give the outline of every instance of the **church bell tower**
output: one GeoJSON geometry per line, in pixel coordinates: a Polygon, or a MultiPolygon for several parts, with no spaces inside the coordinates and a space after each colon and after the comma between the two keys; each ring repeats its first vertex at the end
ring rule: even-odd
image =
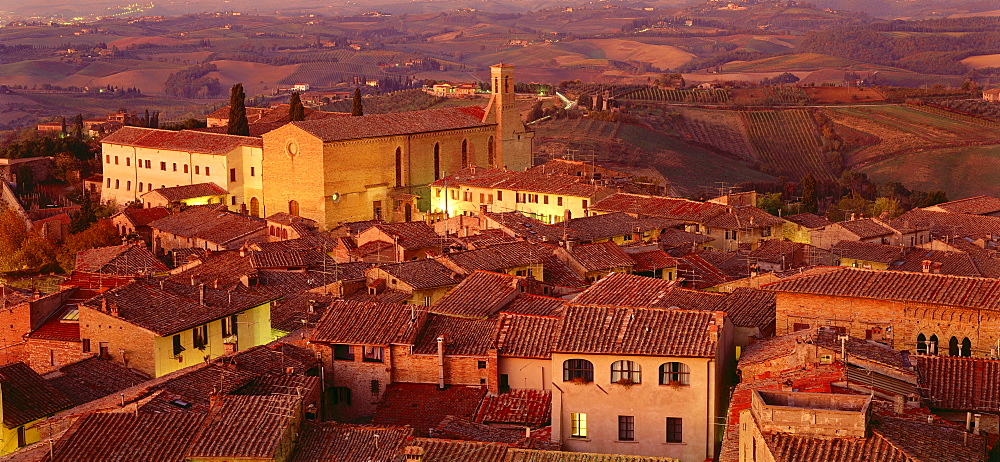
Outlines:
{"type": "Polygon", "coordinates": [[[531,159],[532,141],[534,133],[526,128],[516,107],[513,75],[514,65],[500,63],[491,67],[491,79],[492,93],[484,119],[485,123],[497,123],[497,133],[494,139],[495,160],[493,166],[498,168],[505,166],[509,169],[522,171],[531,166],[531,159]]]}

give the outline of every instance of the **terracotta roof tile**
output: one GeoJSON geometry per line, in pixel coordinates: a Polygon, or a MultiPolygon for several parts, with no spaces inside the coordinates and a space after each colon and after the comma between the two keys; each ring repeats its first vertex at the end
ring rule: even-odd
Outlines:
{"type": "Polygon", "coordinates": [[[715,309],[725,312],[734,325],[744,327],[758,327],[762,333],[766,333],[769,327],[775,323],[776,317],[776,303],[774,293],[750,288],[737,288],[727,296],[724,301],[715,309]]]}
{"type": "Polygon", "coordinates": [[[189,199],[211,196],[227,195],[229,191],[213,183],[196,183],[198,184],[184,185],[155,189],[142,195],[143,197],[147,196],[158,195],[170,202],[177,202],[189,199]]]}
{"type": "Polygon", "coordinates": [[[456,238],[469,248],[474,249],[482,248],[497,244],[514,242],[518,241],[518,237],[512,236],[500,229],[482,229],[476,234],[465,237],[456,238]]]}
{"type": "Polygon", "coordinates": [[[810,213],[803,213],[782,217],[786,220],[800,225],[809,229],[817,229],[834,223],[824,217],[823,217],[810,213]]]}
{"type": "Polygon", "coordinates": [[[653,230],[659,230],[673,228],[684,223],[680,221],[653,217],[644,217],[636,218],[621,212],[614,212],[605,214],[576,218],[567,221],[561,224],[575,233],[576,238],[582,241],[587,241],[618,236],[631,235],[635,233],[641,233],[653,230]]]}
{"type": "Polygon", "coordinates": [[[803,293],[839,297],[850,297],[913,302],[994,310],[1000,309],[1000,280],[985,278],[977,278],[932,274],[871,270],[842,267],[833,269],[823,268],[809,270],[796,277],[792,277],[763,286],[763,289],[778,292],[803,293]]]}
{"type": "Polygon", "coordinates": [[[421,110],[382,114],[374,114],[356,117],[336,117],[295,122],[290,123],[326,142],[344,140],[389,136],[414,133],[421,133],[489,126],[481,120],[484,113],[482,108],[472,106],[421,110]]]}
{"type": "Polygon", "coordinates": [[[222,408],[211,412],[206,425],[187,452],[187,456],[193,458],[267,459],[274,458],[297,410],[301,405],[301,398],[286,395],[273,395],[269,396],[226,396],[222,408]]]}
{"type": "Polygon", "coordinates": [[[921,355],[912,357],[919,373],[919,382],[921,391],[931,407],[941,409],[997,412],[1000,408],[1000,389],[997,385],[1000,381],[1000,360],[974,358],[946,357],[921,355]]]}
{"type": "Polygon", "coordinates": [[[545,283],[566,288],[578,289],[588,286],[587,282],[568,266],[568,265],[553,254],[547,254],[542,257],[543,271],[543,279],[545,283]]]}
{"type": "Polygon", "coordinates": [[[715,357],[718,342],[715,334],[722,328],[722,312],[695,311],[672,309],[630,308],[569,305],[560,327],[553,352],[596,354],[612,354],[699,357],[715,357]]]}
{"type": "Polygon", "coordinates": [[[335,301],[320,320],[312,339],[312,342],[377,345],[404,344],[414,344],[422,315],[418,313],[415,320],[411,308],[404,305],[389,303],[342,301],[335,301]]]}
{"type": "Polygon", "coordinates": [[[140,208],[130,207],[123,210],[119,213],[128,219],[135,227],[146,226],[151,222],[169,215],[170,211],[165,207],[158,207],[140,208]]]}
{"type": "MultiPolygon", "coordinates": [[[[830,350],[840,351],[841,345],[837,331],[824,327],[814,327],[809,329],[804,329],[748,345],[741,356],[739,363],[743,365],[753,364],[792,354],[796,345],[805,342],[830,350]]],[[[869,341],[855,337],[849,336],[842,346],[847,349],[849,358],[862,358],[866,360],[876,362],[899,370],[908,371],[911,365],[900,352],[880,343],[869,341]]]]}
{"type": "Polygon", "coordinates": [[[356,258],[364,258],[370,255],[376,254],[384,250],[393,248],[392,243],[380,240],[374,240],[365,243],[365,244],[358,246],[348,251],[349,255],[356,258]]]}
{"type": "Polygon", "coordinates": [[[142,374],[113,361],[93,357],[75,363],[60,367],[58,375],[47,379],[50,384],[72,400],[74,405],[78,405],[98,399],[141,383],[150,379],[142,374]]]}
{"type": "Polygon", "coordinates": [[[748,256],[757,260],[765,262],[787,265],[786,268],[792,266],[795,260],[794,255],[805,247],[805,244],[798,243],[780,239],[768,239],[760,242],[758,248],[750,252],[748,256]]]}
{"type": "Polygon", "coordinates": [[[706,252],[692,253],[678,258],[679,262],[678,269],[678,276],[684,279],[696,289],[701,289],[721,284],[736,279],[733,275],[728,274],[703,257],[711,255],[714,256],[723,256],[721,252],[716,252],[708,251],[706,252]]]}
{"type": "Polygon", "coordinates": [[[612,455],[600,453],[590,453],[529,449],[509,448],[504,462],[627,462],[678,462],[677,458],[647,456],[628,455],[618,454],[612,455]]]}
{"type": "Polygon", "coordinates": [[[502,312],[514,314],[521,314],[543,316],[558,316],[562,313],[566,300],[559,298],[538,295],[526,294],[522,293],[515,298],[501,309],[502,312]]]}
{"type": "Polygon", "coordinates": [[[862,218],[864,219],[851,220],[839,222],[835,224],[853,233],[862,239],[867,239],[895,234],[895,231],[878,220],[870,218],[862,218]]]}
{"type": "Polygon", "coordinates": [[[441,240],[432,227],[426,223],[422,222],[402,222],[400,223],[390,223],[376,224],[374,227],[387,234],[397,238],[396,243],[405,249],[412,250],[441,246],[441,240]]]}
{"type": "Polygon", "coordinates": [[[154,149],[224,155],[242,146],[262,148],[263,144],[262,138],[210,133],[188,130],[176,131],[124,126],[101,140],[102,144],[108,144],[130,146],[154,149]]]}
{"type": "Polygon", "coordinates": [[[109,291],[87,301],[84,305],[120,319],[148,330],[162,336],[174,334],[269,302],[272,298],[266,295],[257,295],[227,291],[205,287],[205,303],[200,302],[199,287],[185,285],[162,281],[162,287],[151,281],[138,281],[109,291]]]}
{"type": "MultiPolygon", "coordinates": [[[[484,216],[500,225],[506,230],[517,236],[533,242],[543,241],[558,242],[567,238],[573,238],[576,233],[566,228],[545,224],[538,220],[524,215],[519,212],[485,212],[484,216]]],[[[505,242],[511,242],[510,238],[499,237],[494,240],[505,242]]],[[[485,229],[479,233],[487,233],[495,230],[485,229]]]]}
{"type": "Polygon", "coordinates": [[[889,264],[901,258],[905,252],[905,248],[897,246],[893,246],[874,243],[842,240],[833,246],[831,250],[835,257],[847,259],[851,259],[868,261],[889,264]]]}
{"type": "Polygon", "coordinates": [[[330,306],[335,298],[333,295],[302,291],[288,295],[279,301],[273,302],[271,306],[271,329],[287,332],[291,332],[304,327],[315,327],[322,316],[330,306]]]}
{"type": "Polygon", "coordinates": [[[473,418],[487,390],[479,387],[451,386],[443,390],[437,390],[437,384],[394,383],[386,386],[381,402],[377,406],[371,422],[376,425],[411,426],[419,435],[427,435],[430,428],[434,427],[450,414],[469,419],[473,418]]]}
{"type": "Polygon", "coordinates": [[[616,193],[593,204],[592,210],[604,212],[621,212],[636,216],[647,216],[702,223],[718,215],[725,213],[727,207],[719,204],[693,201],[679,198],[640,195],[624,193],[616,193]]]}
{"type": "Polygon", "coordinates": [[[320,423],[306,423],[302,428],[301,435],[289,462],[396,462],[407,440],[412,434],[412,429],[401,427],[382,427],[355,425],[333,422],[324,422],[320,423]]]}
{"type": "Polygon", "coordinates": [[[501,309],[506,303],[521,293],[525,278],[510,275],[485,271],[474,271],[436,303],[427,309],[432,312],[460,316],[478,318],[484,318],[501,309]]]}
{"type": "Polygon", "coordinates": [[[22,425],[72,406],[73,402],[65,395],[46,381],[22,361],[0,366],[0,389],[2,393],[3,425],[10,430],[22,425]]]}
{"type": "Polygon", "coordinates": [[[476,422],[514,424],[537,428],[544,426],[551,421],[551,410],[552,392],[548,390],[520,389],[512,389],[504,393],[494,396],[485,397],[476,417],[476,422]]]}
{"type": "Polygon", "coordinates": [[[434,260],[426,259],[379,266],[378,268],[383,271],[416,289],[452,286],[460,283],[461,278],[445,266],[434,260]]]}
{"type": "Polygon", "coordinates": [[[469,419],[448,415],[437,425],[429,430],[430,436],[434,438],[448,439],[468,441],[493,442],[512,444],[517,443],[524,435],[522,430],[501,429],[473,421],[469,419]]]}
{"type": "Polygon", "coordinates": [[[181,212],[157,220],[150,223],[151,228],[176,235],[182,237],[195,238],[218,244],[230,249],[239,248],[242,244],[259,240],[265,240],[266,225],[263,220],[232,212],[206,207],[192,207],[181,212]]]}
{"type": "Polygon", "coordinates": [[[928,208],[933,210],[938,209],[951,213],[969,214],[978,215],[985,215],[993,213],[1000,212],[1000,198],[982,195],[939,204],[928,208]]]}
{"type": "Polygon", "coordinates": [[[495,348],[496,339],[500,326],[500,321],[496,319],[473,319],[433,314],[429,314],[427,322],[417,338],[413,350],[413,354],[437,354],[437,339],[442,336],[446,339],[444,354],[462,356],[487,356],[490,349],[495,348]]]}
{"type": "Polygon", "coordinates": [[[551,352],[556,339],[555,334],[560,323],[560,317],[537,316],[503,313],[500,317],[500,325],[496,341],[496,346],[499,356],[546,359],[551,357],[551,352]]]}
{"type": "Polygon", "coordinates": [[[593,271],[606,270],[625,267],[630,269],[635,265],[635,261],[616,244],[610,241],[590,244],[583,244],[572,246],[569,252],[573,259],[578,263],[587,271],[593,271]]]}
{"type": "Polygon", "coordinates": [[[407,446],[417,446],[423,448],[422,462],[471,462],[494,461],[503,461],[509,445],[502,443],[498,443],[422,438],[416,438],[408,443],[407,446]]]}
{"type": "Polygon", "coordinates": [[[918,227],[930,229],[932,236],[961,237],[971,237],[975,239],[985,236],[1000,236],[1000,217],[960,214],[915,209],[907,212],[892,221],[893,227],[918,227]]]}
{"type": "Polygon", "coordinates": [[[704,222],[706,226],[725,229],[735,229],[739,230],[774,226],[783,224],[785,220],[774,216],[756,207],[750,206],[732,207],[704,222]]]}
{"type": "Polygon", "coordinates": [[[927,260],[931,262],[931,271],[938,271],[942,274],[977,277],[1000,277],[996,267],[1000,264],[1000,260],[987,256],[976,257],[967,253],[936,251],[912,247],[906,248],[904,258],[892,262],[891,269],[898,271],[919,272],[924,272],[923,262],[927,260]]]}
{"type": "Polygon", "coordinates": [[[571,303],[579,305],[655,307],[701,310],[715,310],[727,297],[722,294],[677,288],[674,282],[660,279],[617,273],[611,273],[578,295],[571,303]]]}
{"type": "Polygon", "coordinates": [[[206,418],[204,414],[196,413],[141,414],[120,413],[94,413],[80,418],[54,446],[55,460],[70,462],[88,462],[95,461],[120,462],[141,460],[171,462],[185,461],[186,451],[193,441],[199,437],[199,428],[206,418]]]}
{"type": "Polygon", "coordinates": [[[678,266],[679,262],[661,250],[653,250],[637,252],[630,252],[626,250],[628,256],[634,260],[635,264],[632,271],[641,272],[652,271],[660,269],[670,268],[678,266]]]}
{"type": "Polygon", "coordinates": [[[659,241],[664,249],[675,249],[673,248],[683,249],[682,255],[703,244],[715,240],[712,237],[702,234],[688,232],[670,228],[672,229],[666,229],[659,235],[659,241]]]}
{"type": "Polygon", "coordinates": [[[76,256],[75,269],[86,272],[118,275],[123,276],[138,276],[167,271],[167,267],[154,256],[144,245],[136,244],[124,244],[126,245],[104,247],[78,252],[76,256]]]}
{"type": "Polygon", "coordinates": [[[526,242],[513,242],[515,243],[500,244],[480,249],[462,252],[450,253],[443,257],[453,262],[459,267],[470,272],[476,270],[494,271],[545,262],[545,251],[526,242]]]}

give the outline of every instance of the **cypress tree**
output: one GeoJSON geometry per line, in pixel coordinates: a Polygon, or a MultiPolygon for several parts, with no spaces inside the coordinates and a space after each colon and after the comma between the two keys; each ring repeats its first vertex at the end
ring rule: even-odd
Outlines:
{"type": "Polygon", "coordinates": [[[816,186],[816,181],[812,173],[808,173],[803,179],[801,183],[802,185],[802,201],[804,212],[813,213],[817,213],[818,210],[816,186]]]}
{"type": "Polygon", "coordinates": [[[360,89],[356,87],[353,98],[352,116],[363,116],[363,108],[360,89]]]}
{"type": "Polygon", "coordinates": [[[289,105],[289,121],[300,121],[305,120],[304,107],[301,101],[300,96],[298,92],[293,92],[291,95],[289,105]]]}
{"type": "Polygon", "coordinates": [[[246,115],[245,100],[245,94],[241,83],[237,83],[232,87],[231,94],[230,108],[227,133],[233,135],[250,136],[248,120],[246,115]]]}
{"type": "Polygon", "coordinates": [[[74,119],[74,131],[73,136],[78,139],[82,139],[83,135],[83,118],[82,114],[77,114],[74,119]]]}

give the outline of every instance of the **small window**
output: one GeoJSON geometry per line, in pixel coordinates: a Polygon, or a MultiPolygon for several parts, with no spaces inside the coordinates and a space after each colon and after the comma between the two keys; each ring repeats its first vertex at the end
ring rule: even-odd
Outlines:
{"type": "Polygon", "coordinates": [[[143,192],[144,184],[140,182],[138,184],[138,192],[143,192]]]}
{"type": "Polygon", "coordinates": [[[809,329],[809,324],[801,323],[793,323],[793,331],[798,331],[802,330],[809,329]]]}
{"type": "Polygon", "coordinates": [[[91,352],[91,342],[89,338],[86,338],[82,339],[82,352],[87,353],[91,352]]]}
{"type": "Polygon", "coordinates": [[[182,347],[181,336],[178,334],[172,337],[173,352],[173,356],[177,356],[181,354],[185,350],[183,346],[182,347]]]}
{"type": "Polygon", "coordinates": [[[99,342],[99,357],[103,359],[110,359],[110,347],[108,342],[99,342]]]}
{"type": "Polygon", "coordinates": [[[487,367],[487,361],[477,361],[477,365],[478,369],[486,369],[487,367]]]}
{"type": "Polygon", "coordinates": [[[669,362],[661,365],[660,368],[660,385],[690,385],[690,372],[689,368],[686,364],[679,362],[669,362]]]}
{"type": "Polygon", "coordinates": [[[238,319],[237,315],[232,315],[221,320],[222,328],[222,333],[223,337],[229,337],[238,334],[238,319]]]}
{"type": "Polygon", "coordinates": [[[200,174],[200,166],[195,166],[195,168],[194,173],[197,174],[195,175],[200,174]]]}
{"type": "Polygon", "coordinates": [[[922,332],[917,337],[916,348],[917,354],[927,354],[928,350],[927,342],[926,337],[922,332]]]}
{"type": "Polygon", "coordinates": [[[341,344],[335,344],[333,348],[334,352],[334,359],[339,360],[345,360],[354,361],[354,356],[353,349],[351,345],[341,344]]]}
{"type": "Polygon", "coordinates": [[[593,365],[590,361],[583,359],[569,359],[564,362],[563,369],[564,381],[576,381],[588,383],[593,381],[593,365]]]}
{"type": "Polygon", "coordinates": [[[131,158],[126,157],[126,166],[131,166],[130,159],[131,158]]]}
{"type": "Polygon", "coordinates": [[[166,171],[166,162],[160,162],[160,167],[161,171],[166,171]]]}
{"type": "Polygon", "coordinates": [[[379,346],[365,346],[364,349],[363,361],[370,362],[383,362],[383,348],[379,346]]]}
{"type": "Polygon", "coordinates": [[[107,181],[107,187],[110,188],[111,188],[111,183],[112,179],[110,178],[108,178],[107,181]]]}
{"type": "Polygon", "coordinates": [[[54,367],[57,366],[57,362],[56,357],[55,350],[50,350],[49,353],[49,358],[50,366],[54,367]]]}
{"type": "MultiPolygon", "coordinates": [[[[236,170],[235,168],[231,168],[230,171],[230,182],[236,182],[236,170]]],[[[207,166],[206,168],[206,175],[207,173],[207,166]]]]}
{"type": "MultiPolygon", "coordinates": [[[[151,167],[151,161],[149,160],[145,160],[145,168],[150,169],[151,167]]],[[[174,169],[176,172],[176,165],[175,163],[175,169],[174,169]]]]}
{"type": "Polygon", "coordinates": [[[588,200],[582,200],[582,208],[587,209],[588,207],[588,200]]]}
{"type": "Polygon", "coordinates": [[[583,413],[571,413],[571,437],[576,438],[587,438],[587,414],[583,413]]]}
{"type": "Polygon", "coordinates": [[[618,416],[618,440],[623,441],[634,441],[634,416],[618,416]]]}
{"type": "Polygon", "coordinates": [[[376,379],[372,379],[370,382],[370,388],[371,392],[373,395],[377,395],[380,391],[380,381],[376,379]]]}
{"type": "Polygon", "coordinates": [[[115,182],[115,189],[120,189],[120,180],[116,179],[115,182]]]}
{"type": "Polygon", "coordinates": [[[497,192],[496,190],[496,196],[498,201],[502,201],[503,199],[503,195],[502,191],[498,190],[497,192]]]}
{"type": "Polygon", "coordinates": [[[632,384],[636,384],[641,383],[641,369],[639,364],[635,362],[627,360],[620,360],[612,363],[611,374],[611,383],[632,384]]]}
{"type": "Polygon", "coordinates": [[[205,169],[205,175],[208,176],[210,175],[210,167],[206,166],[205,169]]]}
{"type": "Polygon", "coordinates": [[[110,164],[111,162],[111,157],[110,155],[106,155],[106,163],[110,164]]]}
{"type": "Polygon", "coordinates": [[[127,191],[131,191],[131,181],[127,181],[126,184],[126,189],[127,191]]]}
{"type": "Polygon", "coordinates": [[[549,197],[548,195],[544,195],[543,198],[543,203],[545,204],[549,204],[549,197]]]}
{"type": "Polygon", "coordinates": [[[929,338],[927,348],[927,354],[932,355],[938,355],[938,346],[939,340],[936,333],[929,338]]]}
{"type": "Polygon", "coordinates": [[[770,227],[766,227],[761,229],[761,236],[764,237],[770,237],[771,235],[771,229],[770,227]]]}
{"type": "Polygon", "coordinates": [[[120,164],[119,163],[119,156],[115,156],[114,159],[115,166],[116,165],[120,164]]]}
{"type": "Polygon", "coordinates": [[[208,344],[208,324],[194,327],[192,336],[193,340],[193,346],[198,349],[204,349],[208,344]]]}
{"type": "Polygon", "coordinates": [[[332,400],[332,404],[337,405],[337,404],[350,405],[351,403],[351,389],[348,387],[333,387],[331,390],[332,400]]]}
{"type": "Polygon", "coordinates": [[[667,417],[666,420],[666,443],[679,443],[683,442],[682,427],[682,418],[667,417]]]}
{"type": "Polygon", "coordinates": [[[250,166],[250,176],[255,176],[255,167],[250,166]]]}
{"type": "Polygon", "coordinates": [[[563,197],[557,197],[557,206],[563,206],[563,197]]]}
{"type": "Polygon", "coordinates": [[[184,164],[183,167],[183,172],[185,173],[189,173],[189,168],[187,164],[184,164]]]}

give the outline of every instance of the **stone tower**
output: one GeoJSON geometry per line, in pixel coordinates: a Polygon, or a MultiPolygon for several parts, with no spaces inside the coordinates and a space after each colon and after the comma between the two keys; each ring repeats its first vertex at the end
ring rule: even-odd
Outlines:
{"type": "Polygon", "coordinates": [[[514,66],[500,63],[491,67],[491,77],[492,93],[486,113],[484,117],[484,123],[497,123],[497,137],[494,141],[494,152],[492,166],[497,167],[505,166],[509,169],[522,171],[531,166],[532,140],[535,134],[526,128],[516,107],[513,74],[514,66]]]}

